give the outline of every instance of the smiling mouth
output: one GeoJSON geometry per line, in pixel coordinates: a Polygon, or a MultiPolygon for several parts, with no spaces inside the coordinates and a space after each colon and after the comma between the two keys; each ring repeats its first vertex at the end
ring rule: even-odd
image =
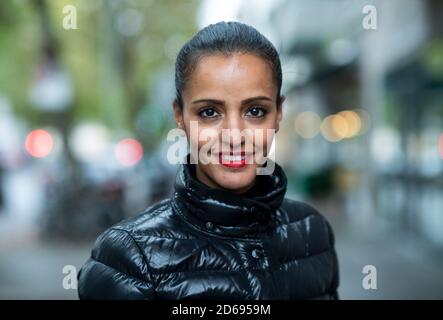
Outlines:
{"type": "Polygon", "coordinates": [[[252,156],[251,154],[247,154],[243,152],[244,153],[230,154],[225,154],[219,153],[219,162],[224,166],[230,168],[240,168],[246,166],[249,162],[250,157],[252,156]]]}

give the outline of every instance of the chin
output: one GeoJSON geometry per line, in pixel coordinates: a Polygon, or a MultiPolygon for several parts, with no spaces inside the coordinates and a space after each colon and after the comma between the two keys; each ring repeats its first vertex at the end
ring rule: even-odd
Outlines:
{"type": "Polygon", "coordinates": [[[254,165],[248,165],[247,168],[234,170],[221,167],[222,168],[217,168],[213,175],[213,178],[216,183],[223,188],[230,190],[234,192],[237,190],[242,190],[246,188],[251,185],[254,181],[256,177],[256,170],[254,165]]]}

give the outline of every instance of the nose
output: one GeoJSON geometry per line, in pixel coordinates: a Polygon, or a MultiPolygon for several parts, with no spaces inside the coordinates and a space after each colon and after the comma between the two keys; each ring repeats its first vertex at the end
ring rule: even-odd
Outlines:
{"type": "Polygon", "coordinates": [[[240,114],[235,113],[231,113],[226,116],[225,121],[222,132],[222,145],[224,149],[222,150],[236,151],[240,151],[245,139],[241,132],[244,130],[244,123],[242,118],[240,114]]]}

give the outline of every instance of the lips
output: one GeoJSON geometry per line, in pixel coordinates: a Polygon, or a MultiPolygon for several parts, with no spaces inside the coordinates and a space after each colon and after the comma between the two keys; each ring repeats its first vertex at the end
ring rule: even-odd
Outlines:
{"type": "Polygon", "coordinates": [[[251,155],[243,152],[242,153],[238,153],[234,154],[233,153],[229,154],[225,154],[219,153],[219,161],[223,166],[231,168],[240,168],[246,166],[251,155]]]}

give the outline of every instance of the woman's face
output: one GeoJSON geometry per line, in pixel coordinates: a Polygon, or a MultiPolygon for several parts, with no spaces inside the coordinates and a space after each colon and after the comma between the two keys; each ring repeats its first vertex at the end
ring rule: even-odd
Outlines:
{"type": "Polygon", "coordinates": [[[272,70],[266,61],[252,54],[246,54],[239,53],[227,56],[223,55],[211,55],[200,59],[196,67],[188,80],[182,93],[183,109],[174,104],[175,117],[179,127],[185,130],[188,140],[193,148],[198,151],[198,159],[190,153],[197,163],[196,170],[197,178],[210,187],[229,190],[235,193],[243,193],[254,185],[258,166],[264,162],[261,155],[265,156],[273,138],[272,130],[278,130],[278,126],[282,116],[281,104],[285,98],[277,105],[277,87],[273,77],[272,70]]]}

